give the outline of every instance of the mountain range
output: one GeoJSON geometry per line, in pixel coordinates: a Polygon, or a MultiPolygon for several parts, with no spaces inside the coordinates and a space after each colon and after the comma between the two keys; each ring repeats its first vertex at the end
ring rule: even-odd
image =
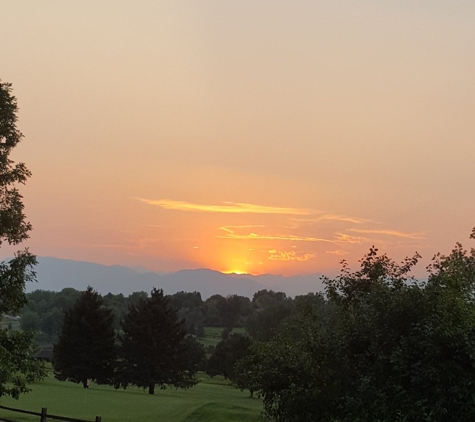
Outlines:
{"type": "Polygon", "coordinates": [[[149,271],[141,267],[109,266],[94,263],[61,259],[50,257],[38,257],[38,264],[35,269],[37,273],[37,282],[27,284],[27,292],[39,289],[57,291],[70,287],[80,290],[86,289],[89,285],[102,294],[112,293],[128,295],[137,291],[150,292],[154,287],[163,289],[165,294],[173,294],[179,291],[197,291],[201,293],[203,300],[215,294],[225,295],[236,294],[252,298],[254,293],[263,289],[271,289],[275,291],[283,291],[289,296],[301,295],[306,293],[323,291],[320,274],[301,275],[285,277],[281,275],[273,275],[267,274],[255,276],[248,274],[225,274],[209,269],[198,269],[182,270],[171,273],[166,273],[149,271]]]}

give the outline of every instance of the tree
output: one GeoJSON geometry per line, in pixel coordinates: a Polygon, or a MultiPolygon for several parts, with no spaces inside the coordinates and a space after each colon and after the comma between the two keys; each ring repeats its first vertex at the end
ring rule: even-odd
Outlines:
{"type": "Polygon", "coordinates": [[[20,325],[23,331],[37,331],[40,327],[40,320],[39,316],[36,312],[32,311],[25,311],[27,312],[23,312],[21,316],[20,325]]]}
{"type": "Polygon", "coordinates": [[[197,371],[204,371],[206,368],[206,353],[203,344],[199,343],[192,335],[187,335],[185,338],[185,342],[186,348],[184,366],[186,368],[190,375],[194,375],[197,371]]]}
{"type": "Polygon", "coordinates": [[[255,312],[247,317],[244,322],[244,326],[248,334],[256,341],[269,341],[273,336],[275,331],[287,317],[291,315],[293,308],[293,303],[291,299],[287,299],[280,301],[272,301],[265,308],[255,312]]]}
{"type": "Polygon", "coordinates": [[[227,339],[219,342],[216,347],[208,362],[207,372],[210,376],[221,375],[227,379],[234,380],[234,366],[239,359],[243,358],[251,343],[250,339],[246,336],[232,332],[227,339]]]}
{"type": "MultiPolygon", "coordinates": [[[[15,163],[10,158],[10,154],[23,136],[16,126],[18,109],[16,99],[11,93],[11,84],[0,82],[0,247],[4,241],[11,245],[17,245],[28,238],[32,227],[23,213],[24,208],[22,197],[17,188],[16,184],[24,184],[31,174],[24,163],[15,163]]],[[[43,364],[31,358],[33,333],[8,332],[6,328],[0,331],[0,396],[7,395],[18,398],[20,393],[29,391],[27,384],[44,377],[46,373],[43,364]]],[[[35,281],[35,273],[32,269],[36,263],[36,257],[26,249],[15,253],[14,257],[7,262],[0,262],[0,315],[7,313],[17,313],[27,301],[24,291],[26,282],[35,281]]]]}
{"type": "Polygon", "coordinates": [[[265,308],[278,302],[284,301],[288,298],[284,292],[275,292],[272,290],[263,289],[253,294],[252,304],[257,308],[265,308]]]}
{"type": "Polygon", "coordinates": [[[235,295],[229,295],[223,300],[217,301],[216,306],[217,311],[220,318],[225,328],[226,328],[230,331],[238,324],[243,314],[247,314],[250,310],[250,303],[249,299],[241,296],[235,295]]]}
{"type": "Polygon", "coordinates": [[[474,299],[475,275],[475,249],[468,253],[458,243],[449,256],[437,255],[429,269],[429,278],[425,284],[410,277],[411,268],[417,263],[418,255],[397,264],[385,255],[379,255],[374,247],[362,258],[360,271],[351,272],[345,262],[340,276],[333,279],[325,279],[327,300],[324,306],[313,307],[288,319],[277,336],[254,351],[257,384],[263,397],[266,414],[276,421],[297,421],[310,420],[330,422],[335,420],[374,421],[447,421],[473,420],[475,416],[475,384],[475,303],[474,299]]]}
{"type": "Polygon", "coordinates": [[[261,346],[260,342],[250,346],[249,348],[241,359],[237,360],[234,366],[234,375],[233,384],[242,391],[245,389],[249,390],[251,399],[253,396],[254,392],[259,391],[261,387],[261,382],[259,377],[260,373],[259,366],[261,357],[257,349],[261,346]]]}
{"type": "Polygon", "coordinates": [[[54,348],[54,357],[55,377],[60,380],[68,380],[78,383],[82,382],[85,389],[89,380],[93,380],[100,384],[111,384],[113,380],[116,357],[115,336],[112,311],[104,307],[102,297],[90,287],[81,295],[70,309],[64,313],[63,323],[58,343],[54,348]]]}
{"type": "Polygon", "coordinates": [[[199,292],[187,292],[181,291],[170,296],[170,300],[173,306],[176,308],[178,317],[185,320],[185,326],[188,334],[202,336],[203,334],[203,323],[205,316],[205,310],[204,303],[199,292]]]}
{"type": "Polygon", "coordinates": [[[136,305],[131,306],[122,323],[123,335],[121,336],[120,367],[115,383],[116,388],[121,387],[125,388],[130,384],[148,389],[149,394],[154,394],[157,383],[164,390],[168,384],[181,388],[188,388],[197,383],[193,379],[193,370],[188,366],[187,349],[187,343],[185,337],[184,321],[178,319],[176,311],[161,289],[153,289],[149,298],[140,298],[136,305]]]}

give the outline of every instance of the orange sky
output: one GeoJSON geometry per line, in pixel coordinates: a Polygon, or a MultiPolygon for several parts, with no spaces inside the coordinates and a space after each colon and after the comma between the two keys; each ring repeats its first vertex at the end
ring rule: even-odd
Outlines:
{"type": "Polygon", "coordinates": [[[353,268],[372,244],[399,260],[418,251],[426,264],[436,251],[447,253],[457,240],[469,246],[468,236],[475,223],[474,167],[475,149],[475,3],[467,0],[399,1],[210,1],[22,1],[7,0],[1,3],[0,79],[11,82],[20,107],[18,126],[26,137],[13,157],[27,163],[34,175],[23,190],[28,217],[35,228],[28,245],[35,254],[109,264],[138,265],[165,271],[202,267],[226,271],[292,274],[335,271],[344,257],[353,268]]]}

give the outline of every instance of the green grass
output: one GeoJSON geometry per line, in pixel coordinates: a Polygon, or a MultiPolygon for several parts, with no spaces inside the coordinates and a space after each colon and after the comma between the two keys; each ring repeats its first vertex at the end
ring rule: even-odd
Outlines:
{"type": "MultiPolygon", "coordinates": [[[[221,335],[224,328],[222,327],[204,327],[205,336],[198,339],[205,347],[211,345],[215,346],[222,340],[221,335]]],[[[232,332],[241,334],[245,334],[245,330],[243,327],[233,328],[232,332]]]]}
{"type": "MultiPolygon", "coordinates": [[[[227,385],[227,381],[217,377],[210,379],[204,374],[199,374],[200,383],[189,390],[178,390],[174,389],[156,390],[155,395],[150,395],[143,390],[133,387],[126,390],[116,390],[111,387],[92,384],[89,389],[85,389],[80,385],[68,382],[60,382],[51,377],[42,382],[32,385],[32,392],[21,396],[19,401],[4,397],[0,401],[2,405],[31,411],[40,412],[42,407],[46,407],[51,414],[94,421],[95,416],[101,416],[103,422],[125,422],[135,421],[148,422],[165,421],[170,422],[229,421],[244,422],[257,421],[262,408],[262,400],[249,398],[249,392],[242,392],[231,386],[227,385]]],[[[0,409],[0,416],[28,422],[37,422],[40,417],[10,412],[0,409]]]]}
{"type": "MultiPolygon", "coordinates": [[[[204,327],[205,335],[205,337],[215,337],[221,339],[221,334],[224,328],[225,327],[204,327]]],[[[232,332],[236,333],[243,334],[245,333],[245,329],[242,327],[237,327],[232,330],[232,332]]]]}

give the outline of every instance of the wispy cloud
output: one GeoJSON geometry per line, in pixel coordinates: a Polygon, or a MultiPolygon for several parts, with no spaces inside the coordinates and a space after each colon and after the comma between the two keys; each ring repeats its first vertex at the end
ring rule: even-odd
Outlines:
{"type": "Polygon", "coordinates": [[[178,201],[166,199],[158,200],[153,200],[141,198],[135,198],[147,204],[160,207],[164,209],[181,211],[196,212],[229,213],[271,214],[294,215],[309,215],[313,213],[313,210],[295,208],[277,207],[252,204],[229,202],[224,202],[221,204],[216,205],[196,204],[183,201],[178,201]]]}
{"type": "Polygon", "coordinates": [[[381,230],[361,229],[357,229],[353,228],[349,230],[352,232],[364,234],[375,234],[393,236],[402,238],[417,239],[424,239],[426,238],[422,232],[416,233],[405,233],[397,231],[391,230],[381,230]]]}
{"type": "Polygon", "coordinates": [[[354,236],[343,233],[336,233],[336,242],[342,243],[359,244],[369,242],[369,239],[359,236],[354,236]]]}
{"type": "Polygon", "coordinates": [[[335,250],[331,251],[325,251],[325,253],[339,256],[343,256],[347,254],[349,252],[342,250],[335,250]]]}
{"type": "Polygon", "coordinates": [[[355,224],[361,224],[365,223],[372,222],[372,220],[353,217],[337,214],[327,213],[329,214],[323,214],[315,217],[309,218],[294,218],[293,221],[301,222],[314,223],[325,221],[334,221],[347,222],[355,224]]]}
{"type": "Polygon", "coordinates": [[[263,225],[231,225],[227,226],[223,226],[218,229],[234,235],[235,229],[250,228],[261,228],[266,227],[263,225]]]}
{"type": "MultiPolygon", "coordinates": [[[[302,236],[293,235],[267,234],[259,234],[254,232],[242,234],[235,233],[233,228],[240,227],[247,227],[245,226],[225,226],[219,228],[227,233],[217,237],[224,238],[229,238],[243,240],[257,239],[266,240],[298,241],[313,242],[324,242],[333,243],[333,241],[327,239],[321,238],[302,236]]],[[[253,226],[256,227],[262,227],[260,226],[253,226]]]]}
{"type": "Polygon", "coordinates": [[[267,258],[270,260],[277,261],[307,261],[315,257],[317,255],[314,253],[306,253],[301,255],[297,255],[296,251],[288,251],[290,252],[284,251],[270,250],[267,252],[271,255],[267,258]]]}

